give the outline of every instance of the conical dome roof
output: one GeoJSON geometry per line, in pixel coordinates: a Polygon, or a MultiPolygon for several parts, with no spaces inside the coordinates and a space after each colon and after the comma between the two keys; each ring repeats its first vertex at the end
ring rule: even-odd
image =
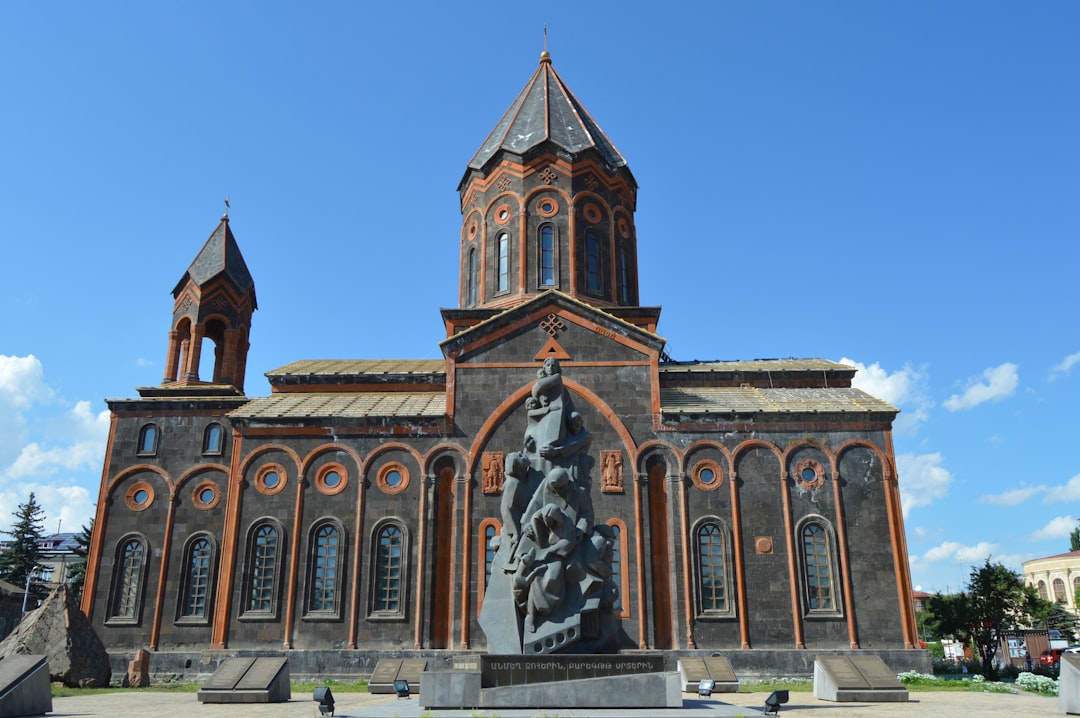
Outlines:
{"type": "Polygon", "coordinates": [[[523,155],[544,142],[551,142],[570,153],[575,154],[590,148],[596,149],[612,168],[627,166],[626,160],[553,68],[547,52],[542,55],[538,68],[468,164],[469,169],[480,170],[500,149],[523,155]]]}

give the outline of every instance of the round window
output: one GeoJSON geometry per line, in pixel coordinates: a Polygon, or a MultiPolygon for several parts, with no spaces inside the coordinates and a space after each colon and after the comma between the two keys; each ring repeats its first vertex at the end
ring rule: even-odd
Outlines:
{"type": "Polygon", "coordinates": [[[149,499],[149,492],[144,489],[141,489],[136,491],[133,495],[133,499],[135,503],[141,505],[146,503],[149,499]]]}
{"type": "Polygon", "coordinates": [[[715,479],[715,474],[713,470],[709,468],[705,468],[701,470],[699,475],[702,482],[707,484],[711,484],[715,479]]]}
{"type": "Polygon", "coordinates": [[[125,495],[125,501],[128,508],[134,511],[141,511],[151,506],[154,500],[155,495],[152,487],[148,482],[140,481],[131,486],[127,491],[125,495]]]}
{"type": "Polygon", "coordinates": [[[335,488],[341,483],[341,475],[336,471],[332,470],[327,472],[323,477],[323,483],[329,488],[335,488]]]}
{"type": "Polygon", "coordinates": [[[376,477],[376,482],[382,491],[389,494],[396,494],[401,493],[407,489],[410,481],[410,477],[408,469],[402,464],[397,462],[393,462],[385,465],[380,469],[376,477]]]}
{"type": "Polygon", "coordinates": [[[199,496],[200,501],[205,504],[209,504],[214,501],[215,495],[215,491],[211,488],[205,488],[200,491],[199,496]]]}
{"type": "Polygon", "coordinates": [[[255,477],[255,486],[258,491],[266,495],[272,495],[281,492],[285,487],[288,481],[287,475],[283,467],[278,464],[266,464],[257,473],[255,477]]]}
{"type": "Polygon", "coordinates": [[[263,482],[266,487],[271,489],[276,487],[280,480],[280,478],[276,471],[270,471],[263,475],[263,482]]]}
{"type": "Polygon", "coordinates": [[[724,480],[724,475],[721,466],[714,460],[707,459],[697,462],[690,474],[690,477],[693,483],[697,488],[709,491],[717,490],[722,484],[724,480]]]}

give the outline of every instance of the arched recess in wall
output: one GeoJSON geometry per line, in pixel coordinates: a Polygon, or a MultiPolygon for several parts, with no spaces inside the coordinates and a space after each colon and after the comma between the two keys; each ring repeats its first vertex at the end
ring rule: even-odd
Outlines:
{"type": "Polygon", "coordinates": [[[638,465],[647,477],[647,511],[644,517],[648,535],[649,577],[647,588],[652,598],[652,647],[659,649],[669,649],[674,647],[673,584],[677,564],[682,564],[675,552],[676,544],[673,532],[676,528],[672,521],[671,511],[675,497],[669,495],[668,476],[676,474],[681,463],[680,457],[673,447],[658,442],[647,446],[643,446],[639,455],[638,465]]]}
{"type": "MultiPolygon", "coordinates": [[[[429,502],[424,505],[425,520],[420,527],[430,529],[420,540],[422,545],[421,560],[425,562],[422,574],[431,574],[431,587],[427,590],[418,590],[417,596],[430,596],[431,629],[429,639],[432,648],[450,648],[452,644],[452,633],[454,614],[453,590],[456,583],[455,571],[461,562],[454,559],[461,553],[454,545],[454,518],[457,508],[456,486],[458,477],[465,474],[466,458],[458,446],[446,445],[435,449],[426,456],[427,475],[434,477],[429,502]]],[[[424,576],[418,576],[418,584],[422,584],[424,576]]]]}

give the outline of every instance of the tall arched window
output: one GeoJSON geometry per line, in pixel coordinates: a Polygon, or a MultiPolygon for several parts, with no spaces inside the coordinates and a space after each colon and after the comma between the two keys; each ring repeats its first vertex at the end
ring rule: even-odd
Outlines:
{"type": "Polygon", "coordinates": [[[137,453],[140,455],[155,455],[157,451],[158,434],[157,427],[153,424],[146,424],[141,428],[138,441],[137,453]]]}
{"type": "Polygon", "coordinates": [[[1047,586],[1045,581],[1039,580],[1037,588],[1039,596],[1042,600],[1049,600],[1047,586]]]}
{"type": "Polygon", "coordinates": [[[699,554],[699,571],[701,606],[702,612],[725,612],[728,606],[727,588],[724,561],[724,537],[720,526],[715,523],[706,523],[698,529],[697,545],[699,554]]]}
{"type": "Polygon", "coordinates": [[[1066,594],[1065,582],[1060,578],[1055,578],[1053,581],[1054,600],[1059,603],[1066,603],[1067,599],[1066,594]]]}
{"type": "Polygon", "coordinates": [[[394,523],[388,523],[378,529],[375,548],[376,552],[374,570],[374,590],[372,600],[372,611],[377,614],[385,614],[404,615],[404,601],[403,590],[405,583],[405,535],[402,527],[394,523]]]}
{"type": "Polygon", "coordinates": [[[612,604],[612,609],[616,616],[624,618],[628,616],[624,607],[628,605],[624,595],[624,567],[623,563],[625,550],[624,543],[625,539],[623,523],[617,519],[612,519],[607,523],[613,535],[613,542],[611,560],[612,574],[611,578],[616,590],[616,594],[612,604]]]}
{"type": "Polygon", "coordinates": [[[498,253],[497,264],[497,291],[502,292],[508,290],[509,276],[509,260],[510,246],[509,235],[505,232],[500,232],[497,237],[497,249],[498,253]]]}
{"type": "Polygon", "coordinates": [[[341,543],[341,536],[337,527],[330,523],[324,523],[316,528],[312,541],[311,556],[309,563],[310,579],[309,603],[308,610],[312,612],[337,612],[340,581],[339,580],[339,566],[341,543]]]}
{"type": "Polygon", "coordinates": [[[543,286],[555,286],[555,251],[554,228],[551,224],[543,224],[540,229],[540,284],[543,286]]]}
{"type": "Polygon", "coordinates": [[[469,249],[468,256],[467,283],[468,281],[466,302],[468,306],[474,306],[477,302],[478,270],[476,254],[476,247],[469,249]]]}
{"type": "Polygon", "coordinates": [[[122,541],[118,547],[113,579],[113,597],[111,603],[110,620],[123,622],[138,623],[140,616],[143,578],[145,570],[146,546],[140,537],[131,537],[122,541]]]}
{"type": "Polygon", "coordinates": [[[181,610],[180,619],[208,619],[208,607],[213,557],[213,546],[207,537],[197,537],[189,542],[185,552],[181,610]]]}
{"type": "Polygon", "coordinates": [[[222,454],[224,433],[221,425],[215,422],[208,425],[204,431],[203,453],[209,455],[218,455],[222,454]]]}
{"type": "Polygon", "coordinates": [[[618,290],[620,303],[625,304],[629,304],[629,283],[628,252],[624,247],[619,253],[619,285],[618,290]]]}
{"type": "Polygon", "coordinates": [[[251,533],[248,548],[248,578],[247,582],[248,596],[246,611],[252,614],[263,614],[270,616],[274,614],[276,603],[276,584],[279,556],[279,532],[273,524],[266,522],[257,525],[251,533]]]}
{"type": "Polygon", "coordinates": [[[602,287],[601,280],[601,260],[600,243],[593,229],[588,227],[585,232],[586,242],[586,290],[590,292],[600,292],[602,287]]]}
{"type": "Polygon", "coordinates": [[[828,533],[824,525],[815,521],[805,523],[801,530],[801,541],[804,587],[808,612],[837,612],[835,581],[831,556],[832,551],[828,533]]]}

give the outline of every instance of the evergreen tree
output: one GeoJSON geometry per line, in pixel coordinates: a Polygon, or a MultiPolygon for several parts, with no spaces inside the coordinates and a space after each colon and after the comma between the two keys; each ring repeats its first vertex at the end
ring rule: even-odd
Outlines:
{"type": "Polygon", "coordinates": [[[1070,551],[1074,552],[1076,551],[1080,551],[1080,527],[1076,527],[1070,534],[1070,551]]]}
{"type": "Polygon", "coordinates": [[[1052,614],[1056,617],[1053,604],[1039,599],[1034,587],[1024,586],[1018,574],[1001,564],[993,564],[987,559],[982,567],[973,566],[965,592],[949,596],[936,595],[927,600],[927,624],[939,637],[951,635],[959,639],[972,641],[979,654],[984,676],[989,679],[996,678],[994,663],[1001,636],[1007,632],[1027,624],[1039,613],[1048,618],[1052,614]]]}
{"type": "Polygon", "coordinates": [[[8,548],[0,553],[0,578],[20,588],[26,585],[28,577],[38,568],[40,560],[40,549],[39,542],[43,534],[44,510],[36,501],[35,495],[31,491],[27,502],[19,505],[17,511],[12,514],[16,520],[11,529],[0,531],[11,539],[8,548]]]}
{"type": "Polygon", "coordinates": [[[81,599],[82,592],[85,581],[87,556],[95,519],[91,518],[89,524],[84,524],[80,532],[75,535],[74,539],[77,545],[72,552],[82,559],[67,567],[67,573],[66,578],[68,589],[77,599],[81,599]]]}

